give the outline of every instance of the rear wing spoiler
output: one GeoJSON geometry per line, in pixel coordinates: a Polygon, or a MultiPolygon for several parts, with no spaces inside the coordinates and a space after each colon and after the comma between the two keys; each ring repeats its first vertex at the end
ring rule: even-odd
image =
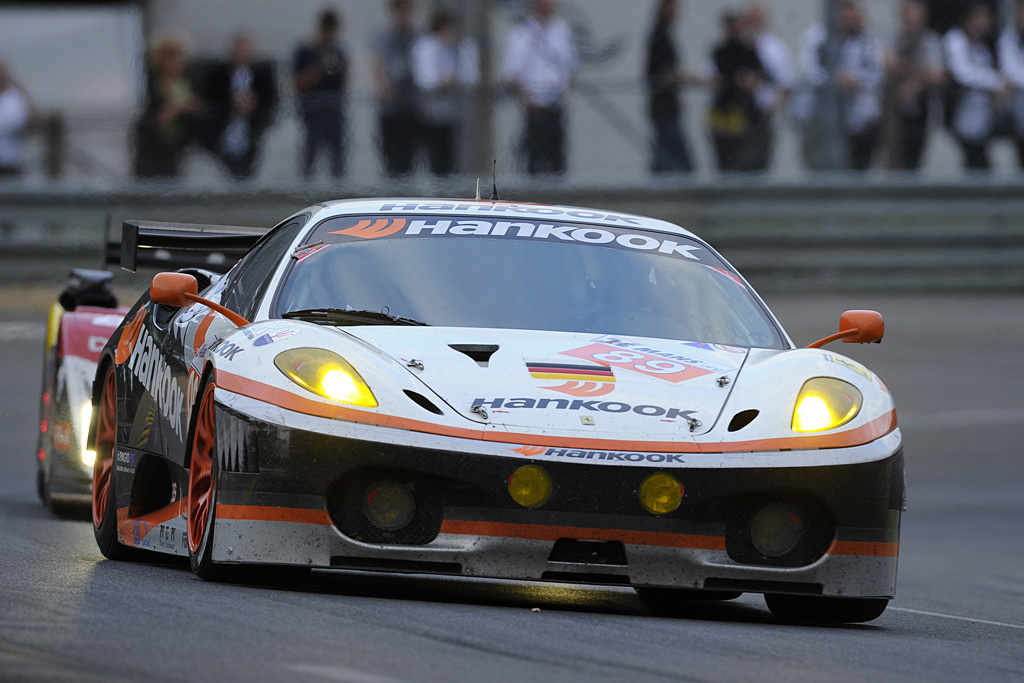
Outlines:
{"type": "Polygon", "coordinates": [[[270,228],[255,227],[196,224],[128,220],[123,223],[120,241],[107,240],[105,251],[105,261],[107,265],[118,265],[134,273],[140,267],[174,270],[186,267],[200,267],[219,272],[227,272],[270,228]]]}

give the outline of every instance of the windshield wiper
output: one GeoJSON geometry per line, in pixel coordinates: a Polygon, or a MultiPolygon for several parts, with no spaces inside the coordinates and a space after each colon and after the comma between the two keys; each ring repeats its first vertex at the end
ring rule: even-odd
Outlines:
{"type": "Polygon", "coordinates": [[[427,323],[408,318],[391,315],[386,308],[382,311],[362,310],[350,310],[334,308],[317,308],[296,310],[283,313],[282,317],[286,319],[300,319],[319,324],[342,326],[348,324],[382,324],[426,326],[427,323]]]}

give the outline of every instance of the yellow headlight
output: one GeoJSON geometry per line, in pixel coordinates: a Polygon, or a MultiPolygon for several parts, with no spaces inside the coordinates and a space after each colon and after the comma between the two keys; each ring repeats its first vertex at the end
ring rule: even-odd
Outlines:
{"type": "Polygon", "coordinates": [[[683,493],[683,487],[672,475],[662,472],[649,475],[644,479],[639,488],[639,499],[644,508],[653,514],[662,515],[674,511],[680,505],[683,493]]]}
{"type": "Polygon", "coordinates": [[[548,501],[553,491],[553,486],[551,478],[544,468],[537,465],[524,465],[515,470],[508,480],[508,489],[511,496],[516,502],[525,507],[539,507],[548,501]]]}
{"type": "Polygon", "coordinates": [[[351,405],[374,408],[378,406],[375,396],[357,371],[339,355],[327,350],[310,348],[301,348],[283,352],[275,358],[275,365],[289,378],[307,390],[334,401],[351,405]]]}
{"type": "Polygon", "coordinates": [[[862,403],[862,395],[856,387],[842,380],[819,377],[807,381],[803,386],[797,399],[792,421],[792,429],[797,432],[812,432],[833,429],[847,423],[857,415],[862,403]]]}

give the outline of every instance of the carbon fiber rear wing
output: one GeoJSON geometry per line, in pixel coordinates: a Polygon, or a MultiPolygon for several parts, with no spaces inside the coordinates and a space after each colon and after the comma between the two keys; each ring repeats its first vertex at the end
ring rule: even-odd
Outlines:
{"type": "Polygon", "coordinates": [[[200,267],[219,272],[226,272],[270,229],[255,227],[159,222],[128,220],[123,223],[121,241],[107,240],[105,252],[106,265],[120,265],[123,269],[135,272],[139,266],[173,270],[186,267],[200,267]]]}

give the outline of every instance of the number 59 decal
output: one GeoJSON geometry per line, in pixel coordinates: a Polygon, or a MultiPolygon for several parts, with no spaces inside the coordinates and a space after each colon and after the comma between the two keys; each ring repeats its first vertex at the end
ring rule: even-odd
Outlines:
{"type": "Polygon", "coordinates": [[[643,374],[674,383],[685,381],[711,373],[710,370],[689,365],[679,361],[662,358],[637,351],[626,350],[604,344],[596,343],[577,349],[560,352],[565,355],[592,361],[643,374]]]}

